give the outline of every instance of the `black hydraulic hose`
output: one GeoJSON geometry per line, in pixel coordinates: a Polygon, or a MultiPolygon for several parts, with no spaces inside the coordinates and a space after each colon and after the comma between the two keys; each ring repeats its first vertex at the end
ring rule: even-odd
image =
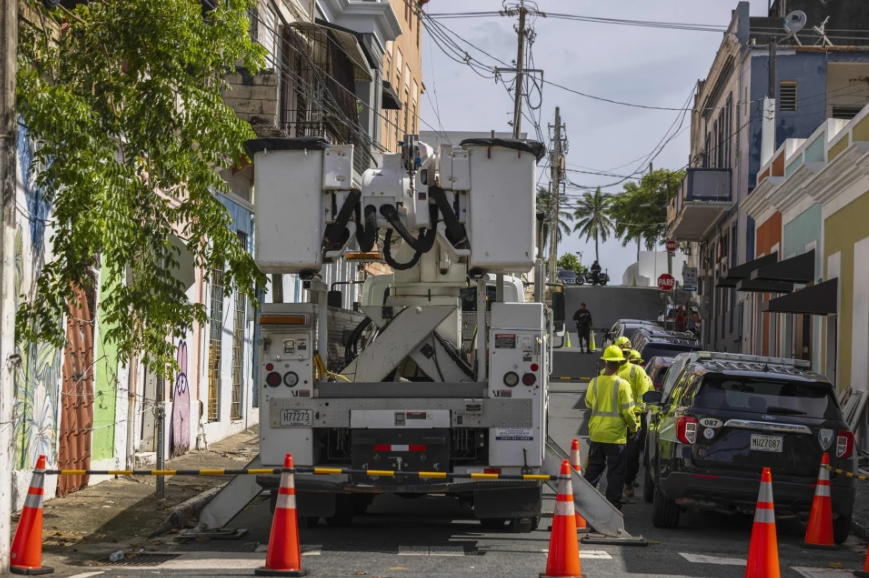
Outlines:
{"type": "Polygon", "coordinates": [[[361,336],[361,335],[372,321],[369,317],[366,317],[352,330],[345,346],[345,364],[349,364],[356,356],[356,345],[361,336]]]}
{"type": "Polygon", "coordinates": [[[357,223],[357,239],[359,243],[360,250],[364,252],[371,252],[376,242],[378,230],[376,224],[376,208],[370,205],[364,208],[364,225],[361,221],[359,208],[362,206],[358,204],[356,213],[357,223]]]}
{"type": "Polygon", "coordinates": [[[383,256],[387,264],[394,269],[401,271],[410,269],[418,264],[422,253],[417,250],[414,255],[408,263],[398,263],[392,258],[391,251],[391,240],[393,229],[387,229],[384,243],[383,256]]]}
{"type": "Polygon", "coordinates": [[[439,209],[448,232],[450,233],[451,239],[456,245],[466,240],[467,235],[464,227],[461,223],[450,205],[445,193],[443,189],[437,186],[431,186],[429,189],[429,196],[434,199],[439,209]]]}
{"type": "Polygon", "coordinates": [[[333,224],[329,229],[327,233],[327,240],[329,244],[337,244],[346,230],[346,226],[359,203],[361,196],[361,191],[353,189],[349,192],[346,199],[333,224]]]}
{"type": "Polygon", "coordinates": [[[381,206],[380,212],[393,228],[411,248],[416,251],[420,251],[419,240],[416,238],[409,232],[401,221],[397,210],[394,206],[386,204],[381,206]]]}

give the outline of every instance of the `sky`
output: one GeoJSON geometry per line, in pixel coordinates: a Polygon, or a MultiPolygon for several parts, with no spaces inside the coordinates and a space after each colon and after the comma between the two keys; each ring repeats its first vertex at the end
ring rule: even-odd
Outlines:
{"type": "MultiPolygon", "coordinates": [[[[693,93],[698,80],[705,78],[722,40],[722,33],[634,27],[541,18],[534,21],[533,67],[544,71],[544,79],[580,92],[629,103],[681,109],[693,93]]],[[[647,158],[682,113],[671,110],[652,110],[611,104],[577,95],[544,83],[541,96],[536,90],[529,97],[536,110],[523,109],[528,116],[539,117],[543,136],[549,139],[548,124],[553,124],[555,107],[559,105],[569,144],[566,160],[568,170],[615,173],[620,178],[571,172],[566,173],[574,184],[585,187],[613,184],[649,165],[647,158]]],[[[422,97],[420,130],[471,131],[512,131],[513,99],[503,84],[514,76],[507,72],[501,82],[480,77],[467,65],[449,59],[425,30],[423,37],[422,66],[426,92],[422,97]]],[[[596,17],[727,26],[738,0],[620,0],[614,3],[585,0],[537,0],[539,10],[596,17]]],[[[442,19],[439,23],[476,47],[509,64],[517,58],[516,18],[497,17],[442,19]]],[[[626,247],[612,238],[600,246],[600,263],[618,283],[625,268],[636,260],[636,244],[626,247]]],[[[653,161],[654,168],[680,169],[688,163],[690,114],[682,125],[683,132],[671,140],[653,161]]],[[[502,10],[502,0],[430,0],[425,9],[429,14],[502,10]]],[[[594,243],[573,233],[561,241],[558,253],[582,252],[582,264],[590,265],[594,258],[594,243]]],[[[751,0],[751,16],[766,16],[768,0],[751,0]]],[[[504,66],[459,41],[472,57],[486,64],[504,66]]],[[[523,118],[522,129],[533,139],[537,133],[532,123],[523,118]]],[[[537,171],[543,171],[542,184],[550,180],[543,161],[537,171]]],[[[622,191],[622,183],[602,190],[614,194],[622,191]]],[[[568,189],[568,197],[581,196],[582,190],[568,189]]]]}

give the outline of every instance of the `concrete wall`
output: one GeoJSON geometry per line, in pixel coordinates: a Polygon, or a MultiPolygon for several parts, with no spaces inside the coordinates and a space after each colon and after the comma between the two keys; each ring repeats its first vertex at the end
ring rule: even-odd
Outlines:
{"type": "MultiPolygon", "coordinates": [[[[783,230],[782,254],[783,258],[789,258],[793,256],[802,254],[814,248],[815,252],[815,280],[823,277],[822,228],[822,207],[817,202],[785,224],[783,230]]],[[[821,368],[821,320],[813,316],[812,323],[812,364],[813,370],[820,372],[821,368]]],[[[784,355],[789,356],[791,351],[785,349],[784,355]]],[[[789,315],[793,318],[798,316],[789,315]]]]}

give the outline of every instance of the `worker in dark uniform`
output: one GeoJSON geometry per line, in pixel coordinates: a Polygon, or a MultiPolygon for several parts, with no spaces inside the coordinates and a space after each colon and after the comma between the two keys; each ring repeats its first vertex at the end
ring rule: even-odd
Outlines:
{"type": "Polygon", "coordinates": [[[590,334],[592,323],[592,317],[590,312],[586,307],[586,303],[583,302],[575,313],[573,319],[576,324],[579,340],[579,347],[587,353],[591,353],[590,346],[590,334]],[[585,346],[583,348],[583,341],[585,342],[585,346]]]}
{"type": "Polygon", "coordinates": [[[597,260],[595,260],[592,265],[590,269],[592,274],[592,284],[597,286],[600,282],[600,277],[601,267],[597,260]]]}

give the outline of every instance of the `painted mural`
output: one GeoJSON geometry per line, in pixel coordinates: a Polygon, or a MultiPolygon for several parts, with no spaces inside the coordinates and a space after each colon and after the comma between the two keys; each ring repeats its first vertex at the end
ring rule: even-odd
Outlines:
{"type": "MultiPolygon", "coordinates": [[[[59,396],[62,371],[61,357],[62,351],[47,343],[16,343],[16,352],[21,360],[14,377],[14,431],[13,464],[16,469],[31,469],[40,455],[45,455],[50,465],[56,465],[57,453],[59,396]]],[[[50,207],[46,191],[36,184],[32,174],[33,150],[26,128],[19,126],[17,146],[18,150],[20,186],[17,197],[19,219],[15,241],[15,271],[16,309],[22,299],[32,295],[38,275],[45,260],[45,237],[50,207]]]]}
{"type": "Polygon", "coordinates": [[[186,340],[180,340],[177,349],[177,362],[179,369],[177,373],[173,389],[173,400],[170,436],[171,456],[176,456],[186,453],[190,446],[190,391],[188,379],[188,368],[187,345],[186,340]]]}

